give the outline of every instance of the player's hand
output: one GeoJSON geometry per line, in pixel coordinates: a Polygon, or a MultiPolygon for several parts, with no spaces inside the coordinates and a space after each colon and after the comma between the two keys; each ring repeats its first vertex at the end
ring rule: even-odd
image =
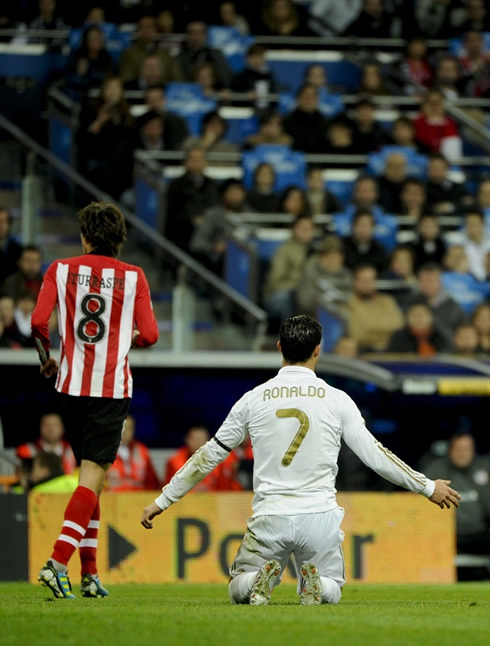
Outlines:
{"type": "Polygon", "coordinates": [[[59,367],[58,363],[54,358],[49,358],[45,363],[41,365],[40,371],[43,376],[48,379],[58,373],[59,367]]]}
{"type": "Polygon", "coordinates": [[[163,512],[163,510],[159,508],[157,504],[153,502],[143,510],[143,514],[141,519],[141,523],[145,528],[149,529],[153,529],[153,523],[152,519],[163,512]]]}
{"type": "Polygon", "coordinates": [[[435,482],[435,489],[433,495],[429,498],[430,501],[444,509],[445,507],[449,509],[452,505],[457,508],[459,506],[461,498],[460,494],[449,486],[452,481],[437,479],[435,482]]]}
{"type": "Polygon", "coordinates": [[[135,329],[132,334],[132,339],[131,348],[133,348],[137,347],[137,339],[140,334],[140,332],[139,331],[135,329]]]}

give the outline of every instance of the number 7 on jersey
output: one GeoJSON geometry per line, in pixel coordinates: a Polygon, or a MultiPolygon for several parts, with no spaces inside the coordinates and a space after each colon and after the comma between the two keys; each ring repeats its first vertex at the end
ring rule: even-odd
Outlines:
{"type": "Polygon", "coordinates": [[[280,409],[276,411],[276,417],[281,418],[297,418],[300,424],[299,429],[283,457],[280,463],[284,466],[289,466],[291,463],[306,435],[309,429],[309,418],[304,412],[298,409],[290,408],[286,409],[280,409]]]}

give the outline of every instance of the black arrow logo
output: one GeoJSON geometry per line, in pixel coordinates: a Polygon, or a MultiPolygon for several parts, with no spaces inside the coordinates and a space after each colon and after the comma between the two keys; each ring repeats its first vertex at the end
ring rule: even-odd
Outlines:
{"type": "Polygon", "coordinates": [[[113,569],[131,554],[138,550],[135,546],[127,540],[110,525],[108,527],[109,561],[109,570],[113,569]]]}

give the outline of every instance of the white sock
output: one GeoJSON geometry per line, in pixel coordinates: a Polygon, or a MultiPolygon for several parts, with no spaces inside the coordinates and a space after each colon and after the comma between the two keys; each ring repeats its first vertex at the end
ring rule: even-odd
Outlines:
{"type": "Polygon", "coordinates": [[[341,589],[339,585],[332,579],[328,577],[321,576],[320,578],[322,590],[322,602],[330,604],[336,604],[340,601],[341,595],[341,589]]]}
{"type": "Polygon", "coordinates": [[[258,573],[258,572],[246,572],[238,575],[229,583],[228,590],[230,599],[233,604],[239,604],[248,603],[251,591],[258,573]]]}
{"type": "Polygon", "coordinates": [[[63,573],[66,574],[67,570],[67,566],[51,558],[50,561],[57,572],[63,573]]]}

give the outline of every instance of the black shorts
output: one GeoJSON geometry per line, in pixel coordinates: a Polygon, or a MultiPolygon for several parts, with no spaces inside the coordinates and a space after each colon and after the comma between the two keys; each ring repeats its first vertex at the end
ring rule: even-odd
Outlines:
{"type": "Polygon", "coordinates": [[[62,401],[61,412],[65,427],[65,436],[70,443],[78,465],[80,465],[82,458],[99,464],[114,463],[121,440],[124,423],[128,415],[131,400],[127,398],[120,399],[76,396],[60,394],[62,401]]]}

